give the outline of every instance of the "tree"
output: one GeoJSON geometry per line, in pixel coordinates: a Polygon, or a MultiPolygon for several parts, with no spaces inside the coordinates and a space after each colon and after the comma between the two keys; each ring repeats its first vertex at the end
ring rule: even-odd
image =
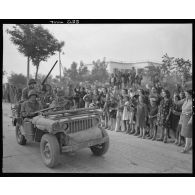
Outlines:
{"type": "Polygon", "coordinates": [[[108,79],[109,75],[107,71],[107,66],[105,61],[98,60],[96,61],[91,62],[93,63],[93,68],[91,74],[91,81],[93,81],[106,82],[108,79]]]}
{"type": "Polygon", "coordinates": [[[33,37],[34,25],[32,24],[18,24],[12,27],[14,28],[11,30],[7,29],[7,33],[11,35],[11,36],[10,40],[18,47],[18,51],[23,54],[23,55],[27,57],[27,81],[28,83],[29,76],[29,72],[30,58],[32,53],[33,37]]]}
{"type": "Polygon", "coordinates": [[[45,61],[51,56],[55,54],[55,51],[57,51],[59,42],[54,37],[48,30],[43,28],[41,25],[27,24],[17,24],[12,28],[14,29],[7,29],[7,33],[11,35],[11,36],[10,40],[18,47],[18,51],[27,57],[27,81],[29,78],[29,70],[30,58],[32,61],[33,65],[37,66],[36,67],[36,76],[34,77],[38,78],[37,77],[39,66],[41,61],[45,61]]]}
{"type": "Polygon", "coordinates": [[[89,73],[88,67],[84,65],[83,61],[80,61],[80,65],[78,71],[78,75],[79,81],[82,81],[87,80],[87,77],[89,73]]]}
{"type": "Polygon", "coordinates": [[[34,27],[34,45],[32,54],[31,58],[34,66],[36,66],[36,74],[35,79],[37,79],[38,69],[39,71],[39,66],[41,61],[46,61],[50,56],[54,55],[57,50],[58,52],[59,44],[59,43],[57,39],[46,29],[45,29],[40,25],[34,27]]]}
{"type": "Polygon", "coordinates": [[[11,74],[8,78],[8,83],[15,86],[19,88],[24,88],[25,87],[27,78],[22,74],[11,73],[11,74]]]}
{"type": "Polygon", "coordinates": [[[162,76],[164,77],[168,76],[173,69],[174,59],[174,57],[169,57],[167,53],[161,58],[163,58],[161,68],[162,72],[162,76]]]}
{"type": "Polygon", "coordinates": [[[67,70],[68,75],[72,81],[74,81],[78,80],[78,73],[77,68],[78,64],[75,62],[74,61],[71,65],[70,69],[67,70]]]}
{"type": "Polygon", "coordinates": [[[191,72],[192,64],[189,60],[185,60],[182,58],[176,58],[174,61],[174,68],[176,75],[180,78],[181,78],[182,85],[184,85],[184,83],[190,79],[191,79],[191,75],[192,77],[191,72]]]}
{"type": "Polygon", "coordinates": [[[151,65],[144,68],[147,69],[145,71],[145,75],[150,78],[150,79],[153,84],[158,77],[158,80],[161,80],[161,68],[158,66],[151,65]]]}

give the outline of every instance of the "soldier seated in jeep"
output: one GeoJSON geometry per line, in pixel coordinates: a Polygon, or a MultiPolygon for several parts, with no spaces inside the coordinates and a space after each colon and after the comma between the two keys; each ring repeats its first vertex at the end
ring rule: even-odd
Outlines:
{"type": "Polygon", "coordinates": [[[59,90],[57,93],[57,97],[53,100],[49,107],[51,108],[54,107],[58,107],[55,109],[62,110],[70,110],[71,106],[72,108],[71,101],[67,99],[63,96],[65,96],[65,94],[63,90],[59,90]]]}
{"type": "Polygon", "coordinates": [[[42,106],[40,102],[36,100],[37,96],[38,96],[36,91],[34,90],[30,90],[28,94],[28,100],[24,102],[23,103],[21,107],[21,116],[24,118],[31,118],[35,116],[34,112],[38,111],[42,109],[42,106]]]}

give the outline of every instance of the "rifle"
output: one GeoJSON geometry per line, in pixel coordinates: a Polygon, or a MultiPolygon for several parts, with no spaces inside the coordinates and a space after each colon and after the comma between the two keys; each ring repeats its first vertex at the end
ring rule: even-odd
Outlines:
{"type": "Polygon", "coordinates": [[[71,110],[66,110],[51,112],[43,114],[44,115],[48,116],[49,115],[64,114],[75,114],[81,112],[87,111],[91,111],[98,112],[97,107],[93,107],[95,108],[83,108],[71,110]]]}
{"type": "Polygon", "coordinates": [[[44,84],[46,81],[51,72],[57,63],[58,61],[57,59],[55,63],[47,75],[42,82],[41,85],[45,85],[44,84]]]}
{"type": "Polygon", "coordinates": [[[57,108],[62,108],[59,106],[55,106],[53,107],[47,108],[40,110],[37,111],[33,113],[33,114],[37,115],[36,114],[50,110],[57,108]]]}

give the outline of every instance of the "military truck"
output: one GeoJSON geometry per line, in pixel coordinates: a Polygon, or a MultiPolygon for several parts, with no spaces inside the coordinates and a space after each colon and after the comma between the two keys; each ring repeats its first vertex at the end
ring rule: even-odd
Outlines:
{"type": "Polygon", "coordinates": [[[19,144],[24,146],[29,142],[40,142],[40,150],[43,162],[46,166],[52,168],[56,166],[59,162],[60,154],[67,152],[71,152],[79,150],[83,148],[90,148],[90,149],[94,155],[99,156],[104,155],[108,151],[109,145],[109,138],[107,133],[105,129],[101,127],[100,117],[101,111],[95,108],[78,109],[72,110],[67,110],[55,111],[55,108],[50,108],[42,110],[37,112],[38,116],[36,116],[30,119],[21,117],[20,113],[16,112],[17,108],[12,108],[13,113],[14,115],[12,121],[15,128],[16,135],[16,139],[19,144]]]}

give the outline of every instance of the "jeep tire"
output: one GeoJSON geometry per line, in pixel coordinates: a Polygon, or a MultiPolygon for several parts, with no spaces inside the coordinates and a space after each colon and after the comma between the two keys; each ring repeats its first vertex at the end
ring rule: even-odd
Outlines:
{"type": "Polygon", "coordinates": [[[59,143],[56,136],[51,134],[44,134],[41,139],[40,146],[40,150],[42,158],[42,159],[44,163],[47,167],[52,168],[56,166],[58,164],[59,160],[60,152],[60,148],[59,143]]]}
{"type": "Polygon", "coordinates": [[[26,140],[24,135],[22,135],[21,130],[21,125],[17,124],[16,125],[15,129],[16,131],[16,139],[18,143],[18,144],[22,145],[26,145],[26,140]]]}

